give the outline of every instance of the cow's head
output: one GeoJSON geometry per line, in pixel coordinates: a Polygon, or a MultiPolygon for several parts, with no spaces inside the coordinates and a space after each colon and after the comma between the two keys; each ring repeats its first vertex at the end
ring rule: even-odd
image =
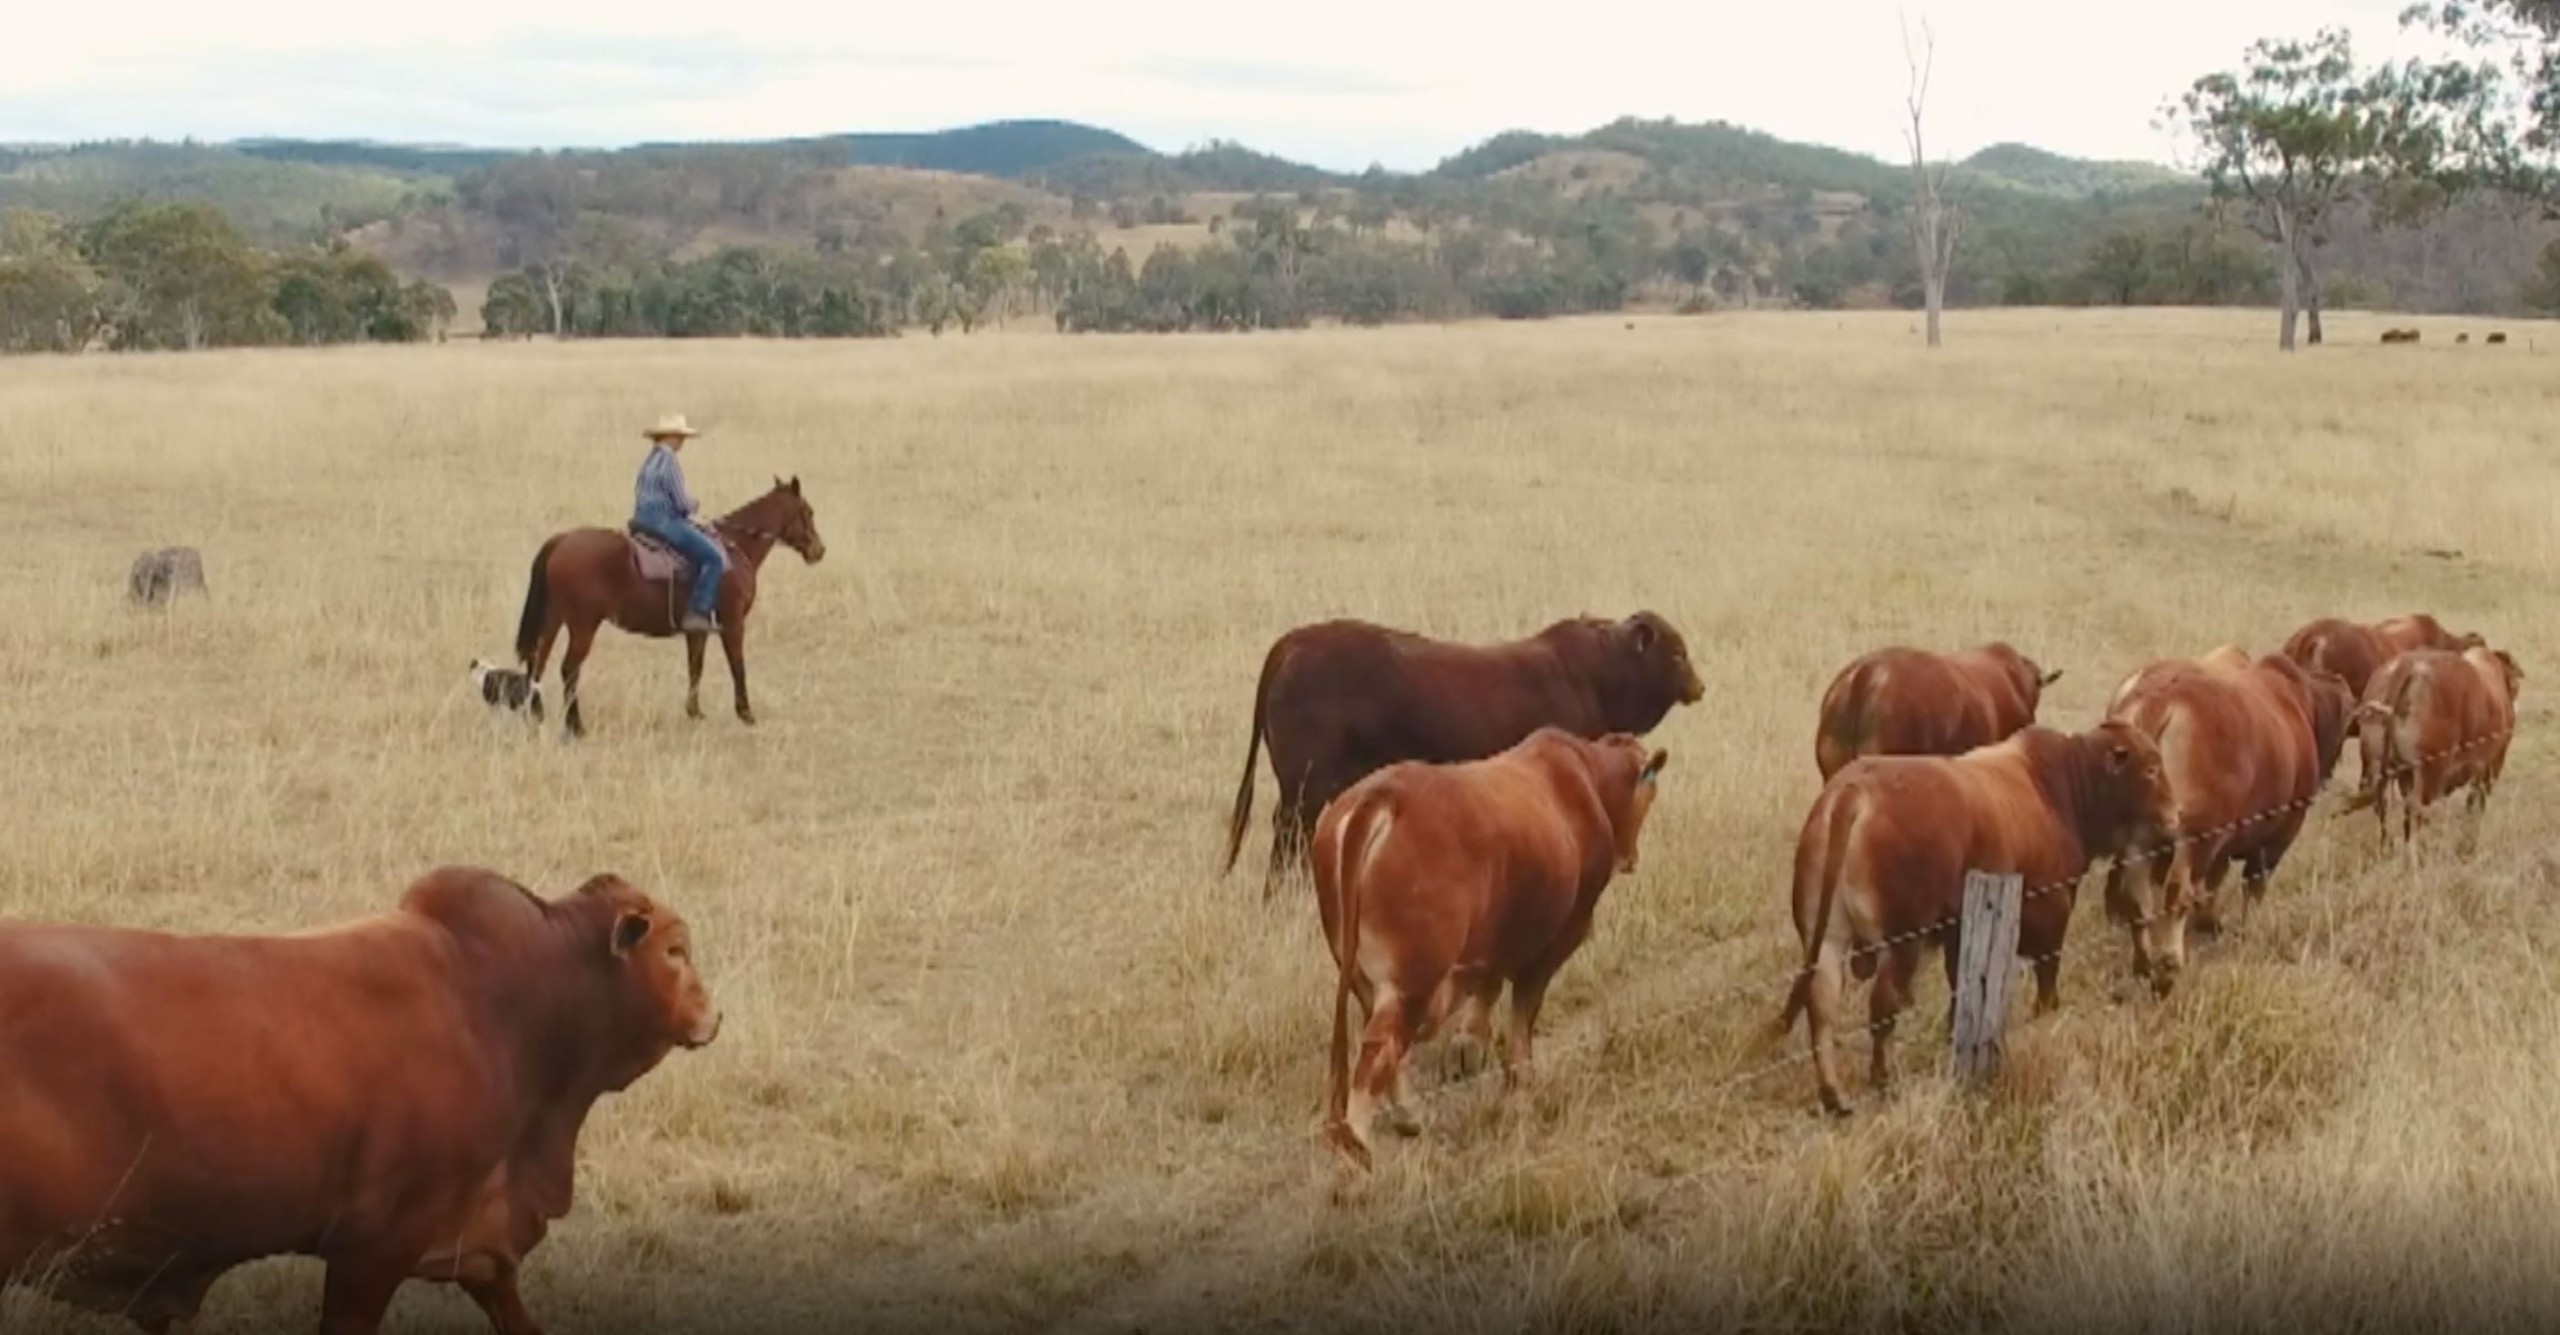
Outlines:
{"type": "Polygon", "coordinates": [[[1667,620],[1652,611],[1640,611],[1609,627],[1610,638],[1619,646],[1640,694],[1646,698],[1642,711],[1651,713],[1656,721],[1674,704],[1695,704],[1704,697],[1704,686],[1691,660],[1684,638],[1667,620]]]}
{"type": "Polygon", "coordinates": [[[2061,678],[2064,670],[2056,669],[2048,672],[2037,662],[2005,641],[1996,641],[1984,647],[1984,652],[2007,665],[2007,670],[2031,712],[2040,706],[2042,691],[2061,678]]]}
{"type": "Polygon", "coordinates": [[[2084,837],[2092,851],[2112,855],[2105,902],[2110,915],[2131,929],[2136,969],[2160,995],[2168,994],[2184,964],[2186,924],[2195,904],[2195,883],[2174,790],[2155,740],[2129,723],[2111,719],[2080,737],[2084,753],[2091,758],[2089,812],[2084,815],[2084,837]]]}
{"type": "Polygon", "coordinates": [[[1623,875],[1637,870],[1641,832],[1658,792],[1658,777],[1668,762],[1668,750],[1656,749],[1649,752],[1642,741],[1630,733],[1613,733],[1595,742],[1602,754],[1598,776],[1615,851],[1615,871],[1623,875]]]}
{"type": "Polygon", "coordinates": [[[2465,654],[2477,670],[2503,683],[2509,707],[2512,708],[2520,688],[2524,675],[2520,667],[2505,650],[2488,649],[2484,644],[2472,646],[2465,654]]]}
{"type": "Polygon", "coordinates": [[[609,906],[603,961],[611,976],[613,1044],[626,1070],[616,1072],[617,1088],[649,1069],[673,1047],[698,1048],[714,1041],[723,1019],[691,959],[689,926],[680,915],[617,876],[605,874],[591,878],[577,892],[609,906]]]}
{"type": "Polygon", "coordinates": [[[2353,813],[2374,805],[2380,796],[2379,783],[2389,763],[2390,733],[2395,720],[2394,711],[2389,699],[2387,679],[2378,674],[2374,686],[2369,686],[2367,698],[2351,707],[2348,716],[2348,727],[2358,742],[2359,774],[2356,789],[2341,806],[2341,813],[2353,813]]]}

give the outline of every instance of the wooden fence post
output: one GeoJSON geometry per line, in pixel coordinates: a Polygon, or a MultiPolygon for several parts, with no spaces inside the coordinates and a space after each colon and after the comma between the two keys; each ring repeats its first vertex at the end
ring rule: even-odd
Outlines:
{"type": "Polygon", "coordinates": [[[1952,1022],[1954,1063],[1958,1079],[1973,1085],[1983,1085],[1997,1070],[2020,929],[2022,877],[2016,873],[1997,875],[1968,870],[1964,886],[1959,929],[1959,955],[1952,1022]]]}

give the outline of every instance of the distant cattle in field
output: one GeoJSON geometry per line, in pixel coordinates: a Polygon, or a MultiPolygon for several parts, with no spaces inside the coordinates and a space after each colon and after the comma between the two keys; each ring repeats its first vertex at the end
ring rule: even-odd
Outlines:
{"type": "Polygon", "coordinates": [[[2421,331],[2413,329],[2394,329],[2383,331],[2379,340],[2384,344],[2415,343],[2420,341],[2421,331]]]}
{"type": "Polygon", "coordinates": [[[2245,911],[2257,901],[2299,833],[2344,744],[2355,697],[2335,674],[2308,669],[2279,653],[2231,670],[2186,669],[2147,677],[2111,706],[2108,718],[2128,722],[2156,741],[2178,813],[2178,839],[2118,860],[2108,873],[2105,904],[2110,918],[2130,929],[2136,972],[2165,996],[2184,965],[2186,925],[2219,926],[2219,892],[2232,865],[2242,868],[2245,911]]]}
{"type": "Polygon", "coordinates": [[[193,935],[72,925],[0,923],[0,1285],[24,1281],[76,1306],[124,1316],[153,1335],[192,1324],[209,1289],[231,1268],[278,1254],[316,1256],[326,1263],[321,1329],[371,1335],[403,1281],[416,1278],[459,1284],[500,1332],[538,1331],[518,1296],[518,1264],[571,1207],[578,1135],[596,1100],[643,1077],[673,1051],[713,1040],[720,1016],[691,964],[688,926],[672,909],[610,874],[549,902],[492,871],[448,866],[415,881],[389,913],[290,935],[193,935]]]}
{"type": "Polygon", "coordinates": [[[1966,873],[2019,874],[2023,883],[2017,954],[2034,965],[2039,1013],[2058,1005],[2059,953],[2080,882],[2093,860],[2155,846],[2175,828],[2177,810],[2156,743],[2129,723],[2111,720],[2078,735],[2035,726],[1960,756],[1863,756],[1831,777],[1802,824],[1795,852],[1791,909],[1804,954],[1777,1029],[1807,1013],[1820,1101],[1827,1112],[1846,1112],[1833,1045],[1847,977],[1871,978],[1872,1082],[1880,1088],[1889,1082],[1889,1043],[1927,949],[1940,951],[1951,985],[1956,966],[1959,912],[1966,873]]]}
{"type": "Polygon", "coordinates": [[[2457,333],[2455,341],[2458,345],[2464,344],[2468,344],[2470,336],[2467,332],[2457,333]]]}
{"type": "Polygon", "coordinates": [[[207,591],[200,551],[194,548],[181,546],[147,551],[136,558],[129,571],[129,595],[134,602],[147,606],[163,606],[179,595],[191,592],[202,593],[207,591]]]}
{"type": "Polygon", "coordinates": [[[1494,757],[1456,764],[1397,763],[1367,775],[1324,807],[1310,848],[1322,924],[1337,965],[1326,1131],[1328,1142],[1358,1166],[1370,1167],[1369,1123],[1382,1100],[1398,1132],[1416,1133],[1405,1069],[1409,1051],[1457,1013],[1464,1027],[1488,1039],[1491,1010],[1507,983],[1511,993],[1508,1040],[1502,1055],[1506,1087],[1530,1058],[1533,1028],[1549,982],[1587,937],[1598,898],[1613,877],[1636,869],[1639,837],[1668,755],[1623,732],[1589,740],[1546,726],[1494,757]],[[1356,997],[1366,1018],[1355,1065],[1348,1044],[1348,1005],[1356,997]]]}
{"type": "Polygon", "coordinates": [[[1953,755],[2002,740],[2035,721],[2043,689],[2061,677],[2061,671],[2048,672],[2004,641],[1946,654],[1900,645],[1877,649],[1854,660],[1836,675],[1821,700],[1815,750],[1818,769],[1826,780],[1861,755],[1953,755]]]}
{"type": "Polygon", "coordinates": [[[2413,839],[2423,810],[2456,791],[2465,790],[2468,810],[2483,812],[2501,774],[2516,721],[2516,701],[2524,674],[2509,654],[2480,644],[2458,651],[2423,649],[2403,654],[2377,673],[2353,713],[2360,754],[2360,782],[2346,810],[2374,809],[2383,840],[2388,845],[2390,799],[2395,787],[2402,801],[2402,838],[2413,839]]]}
{"type": "Polygon", "coordinates": [[[2431,614],[2412,614],[2370,623],[2356,623],[2337,618],[2322,618],[2306,624],[2285,641],[2282,652],[2307,668],[2332,672],[2361,700],[2374,674],[2394,657],[2413,650],[2427,648],[2457,651],[2484,643],[2477,633],[2453,633],[2431,614]]]}
{"type": "Polygon", "coordinates": [[[1265,897],[1298,855],[1323,806],[1369,772],[1403,760],[1450,763],[1491,757],[1547,725],[1590,739],[1612,732],[1647,734],[1677,705],[1698,702],[1704,691],[1681,633],[1658,614],[1643,610],[1616,622],[1588,616],[1556,622],[1526,639],[1484,646],[1452,643],[1350,619],[1294,628],[1268,650],[1257,685],[1243,777],[1231,814],[1225,869],[1232,870],[1250,819],[1257,750],[1267,744],[1278,789],[1265,897]]]}
{"type": "Polygon", "coordinates": [[[2485,342],[2492,345],[2504,344],[2509,340],[2504,332],[2492,332],[2486,336],[2485,342]]]}
{"type": "Polygon", "coordinates": [[[2129,674],[2120,684],[2109,700],[2107,714],[2113,716],[2135,692],[2170,677],[2196,671],[2219,675],[2227,675],[2247,670],[2252,661],[2246,651],[2236,644],[2225,643],[2195,658],[2176,658],[2157,660],[2129,674]]]}

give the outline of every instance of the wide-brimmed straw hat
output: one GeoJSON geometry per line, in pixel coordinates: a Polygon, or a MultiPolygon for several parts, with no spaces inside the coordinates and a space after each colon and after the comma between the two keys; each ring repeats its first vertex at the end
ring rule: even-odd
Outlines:
{"type": "Polygon", "coordinates": [[[691,427],[685,415],[680,413],[671,413],[662,416],[654,426],[643,433],[645,438],[660,439],[671,437],[688,438],[699,436],[701,432],[691,427]]]}

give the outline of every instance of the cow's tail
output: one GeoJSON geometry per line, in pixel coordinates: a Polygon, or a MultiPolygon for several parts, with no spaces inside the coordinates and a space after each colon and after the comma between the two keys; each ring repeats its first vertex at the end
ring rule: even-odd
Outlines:
{"type": "Polygon", "coordinates": [[[1833,684],[1822,702],[1819,710],[1821,722],[1816,741],[1817,765],[1826,778],[1854,758],[1865,753],[1881,729],[1881,700],[1873,685],[1878,666],[1871,663],[1858,666],[1833,684]]]}
{"type": "Polygon", "coordinates": [[[547,581],[547,564],[560,540],[558,535],[542,543],[532,560],[527,591],[520,616],[515,645],[520,664],[530,667],[548,612],[547,581]]]}
{"type": "Polygon", "coordinates": [[[2414,746],[2405,744],[2404,731],[2414,718],[2421,717],[2432,686],[2425,674],[2403,673],[2390,683],[2387,696],[2359,704],[2352,715],[2367,769],[2360,790],[2350,798],[2343,810],[2350,813],[2379,805],[2378,817],[2388,821],[2389,787],[2395,774],[2404,766],[2414,768],[2419,759],[2414,746]]]}
{"type": "Polygon", "coordinates": [[[1839,882],[1843,873],[1858,805],[1850,792],[1842,792],[1831,801],[1823,829],[1823,844],[1817,857],[1809,860],[1801,846],[1797,856],[1798,896],[1802,891],[1801,879],[1810,862],[1817,878],[1815,913],[1805,939],[1802,962],[1772,1036],[1781,1037],[1789,1033],[1808,1006],[1816,963],[1827,934],[1839,882]]]}
{"type": "Polygon", "coordinates": [[[1337,1140],[1349,1137],[1348,1118],[1350,1089],[1354,1074],[1348,1019],[1354,977],[1359,965],[1362,884],[1376,852],[1392,825],[1392,814],[1383,795],[1358,799],[1337,825],[1330,867],[1340,924],[1338,970],[1330,1048],[1327,1128],[1337,1140]]]}
{"type": "MultiPolygon", "coordinates": [[[[1255,786],[1255,769],[1267,722],[1268,701],[1273,680],[1287,650],[1284,642],[1275,645],[1267,655],[1258,680],[1251,720],[1247,751],[1239,787],[1231,812],[1228,843],[1221,875],[1231,873],[1240,851],[1250,819],[1255,786]]],[[[1287,801],[1289,795],[1283,792],[1274,800],[1287,801]]]]}

